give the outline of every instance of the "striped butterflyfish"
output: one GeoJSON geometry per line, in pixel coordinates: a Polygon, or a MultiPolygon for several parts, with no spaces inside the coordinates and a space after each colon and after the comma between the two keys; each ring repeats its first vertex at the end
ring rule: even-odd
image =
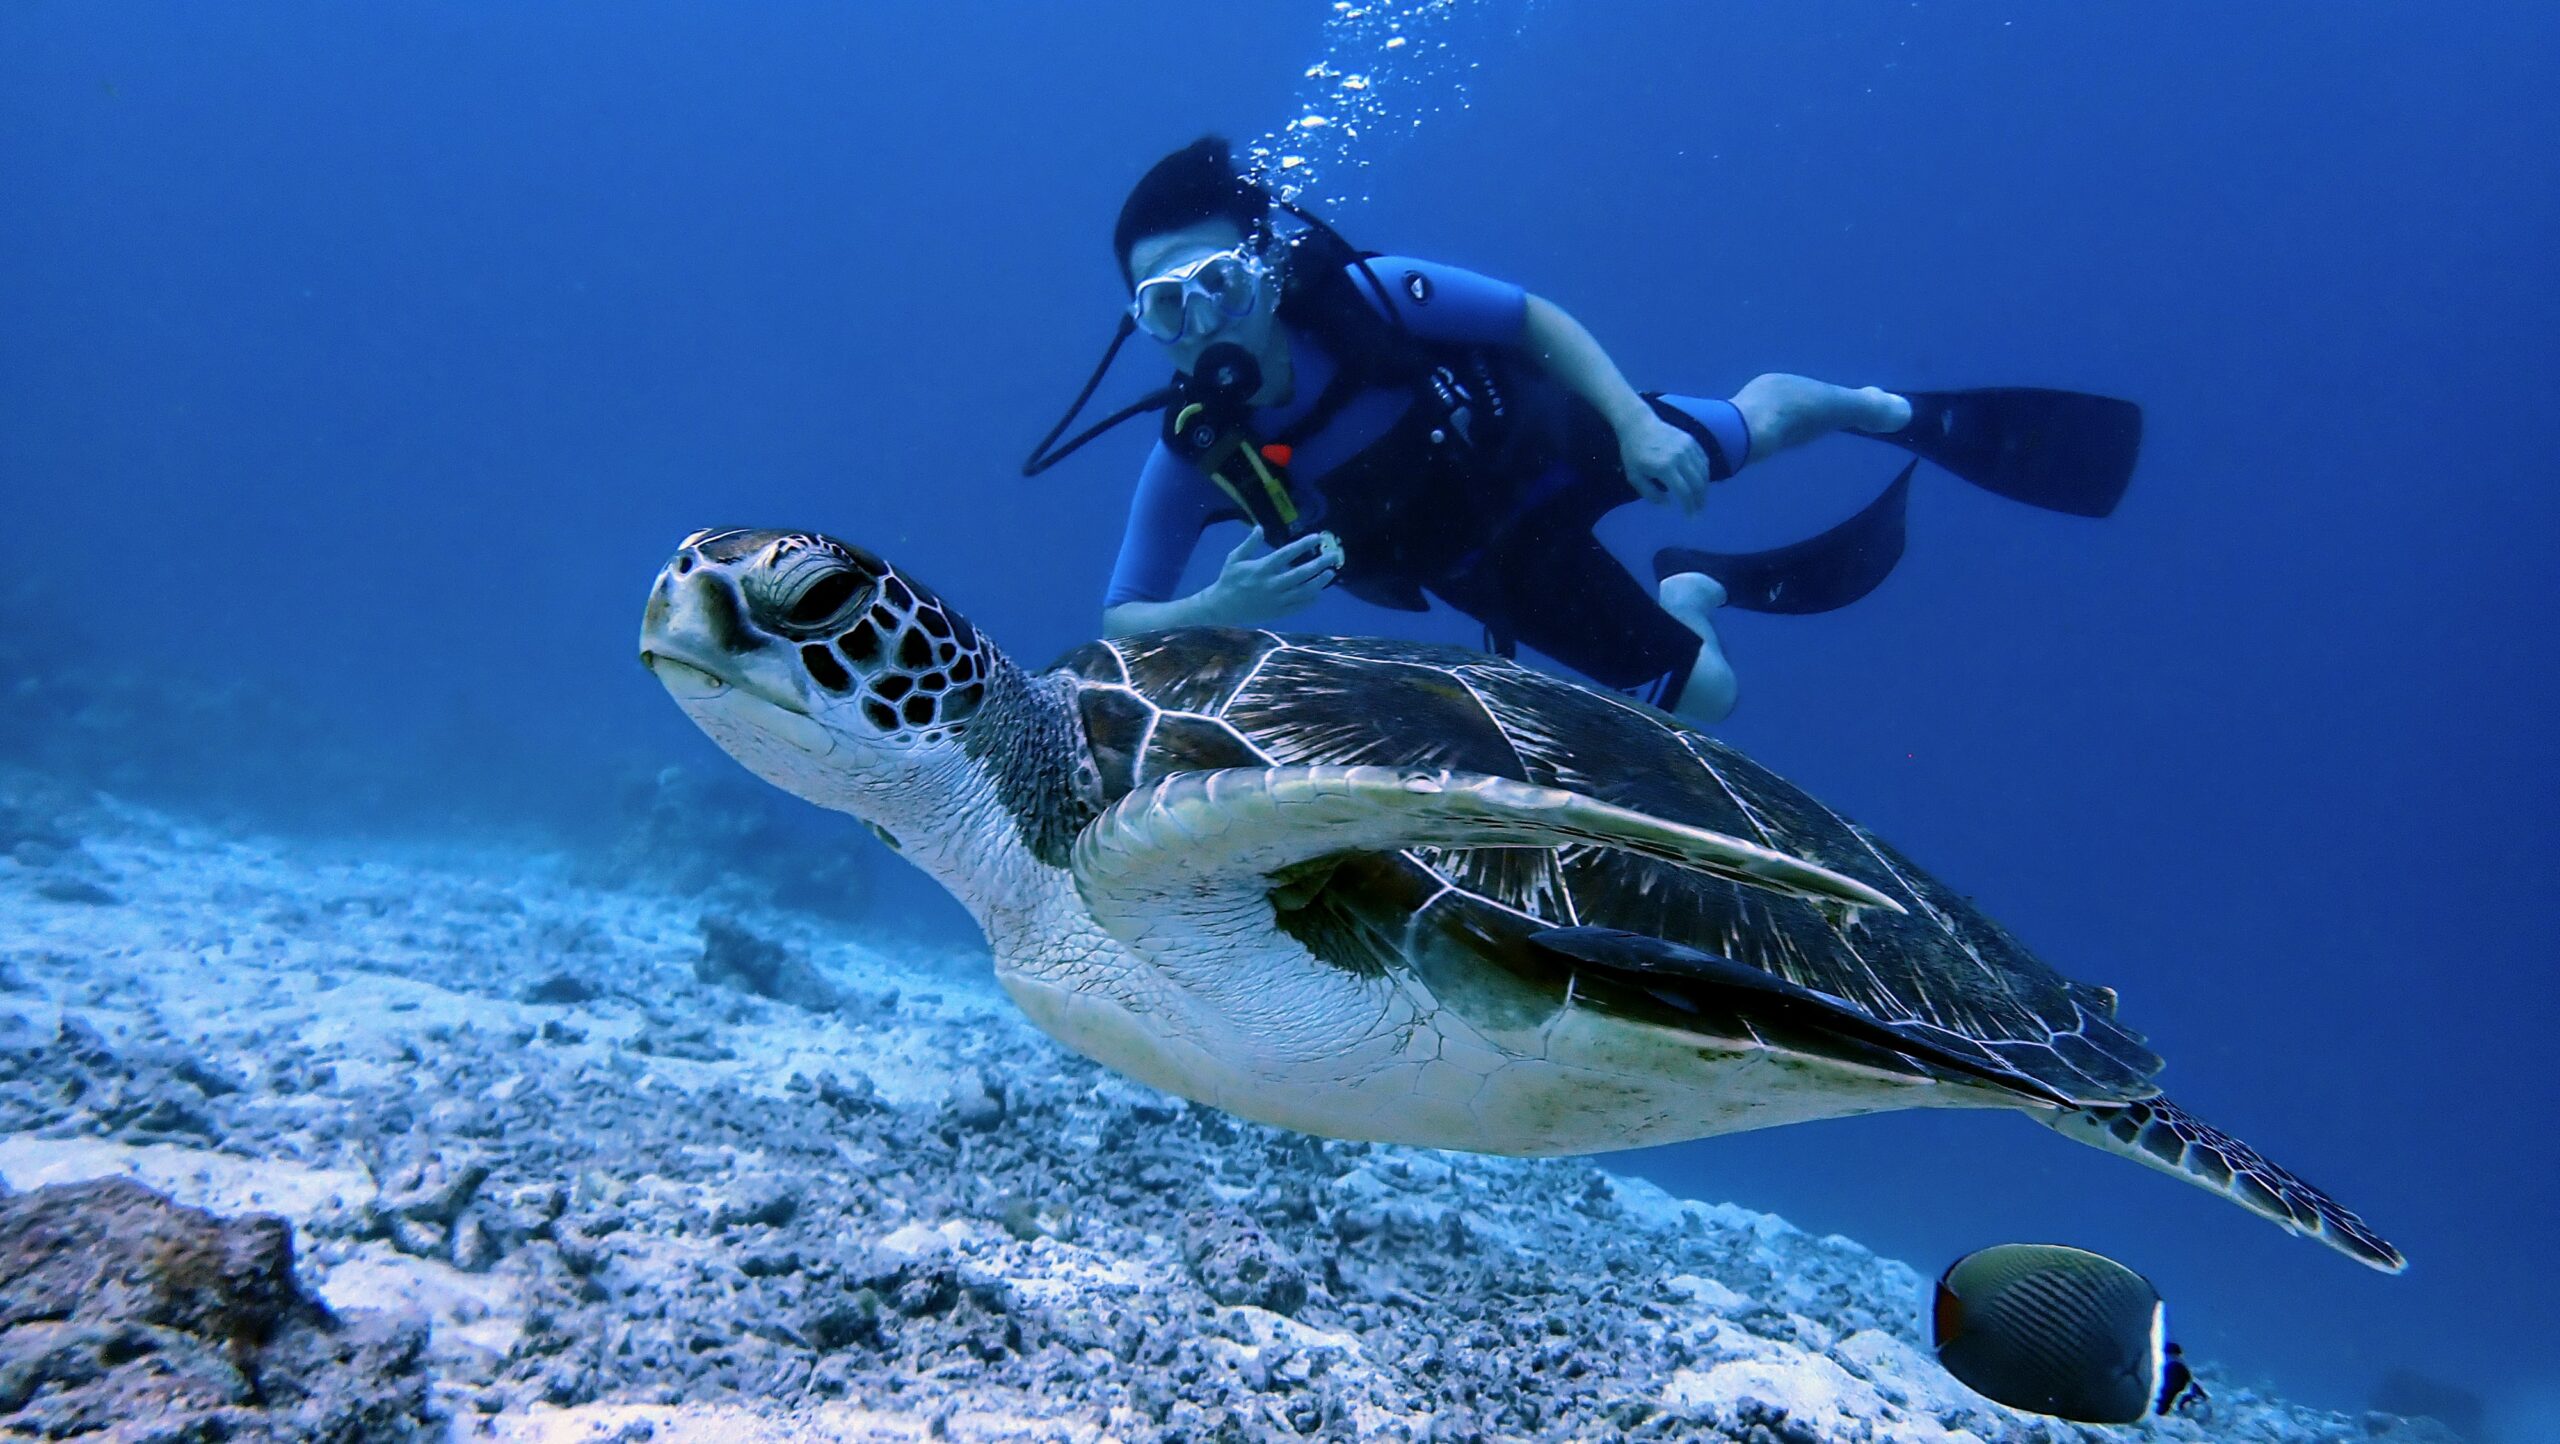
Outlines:
{"type": "Polygon", "coordinates": [[[2131,1424],[2203,1397],[2175,1344],[2167,1339],[2164,1303],[2148,1279],[2119,1263],[2083,1249],[2051,1244],[2008,1244],[1983,1249],[1958,1260],[1937,1281],[1932,1308],[1932,1339],[1938,1358],[1953,1376],[1979,1394],[2014,1408],[2080,1423],[2131,1424]]]}

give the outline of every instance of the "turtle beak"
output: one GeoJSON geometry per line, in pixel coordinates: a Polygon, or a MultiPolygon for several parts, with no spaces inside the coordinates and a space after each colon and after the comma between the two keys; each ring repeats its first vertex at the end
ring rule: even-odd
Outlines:
{"type": "Polygon", "coordinates": [[[660,572],[644,612],[639,659],[684,710],[717,738],[744,732],[764,734],[812,757],[827,757],[838,746],[835,734],[816,717],[802,690],[806,678],[790,646],[753,625],[728,566],[701,550],[699,543],[685,546],[660,572]]]}
{"type": "Polygon", "coordinates": [[[640,654],[640,661],[678,701],[699,701],[717,697],[730,689],[729,684],[707,669],[664,652],[644,647],[640,654]]]}
{"type": "Polygon", "coordinates": [[[702,600],[691,580],[699,561],[689,545],[678,559],[659,573],[644,611],[638,660],[680,700],[697,700],[717,696],[731,685],[703,653],[712,628],[704,624],[702,600]]]}
{"type": "Polygon", "coordinates": [[[809,708],[789,687],[766,675],[773,644],[748,622],[735,587],[722,572],[688,546],[660,572],[644,611],[639,660],[679,701],[715,699],[735,689],[783,711],[806,716],[809,708]]]}

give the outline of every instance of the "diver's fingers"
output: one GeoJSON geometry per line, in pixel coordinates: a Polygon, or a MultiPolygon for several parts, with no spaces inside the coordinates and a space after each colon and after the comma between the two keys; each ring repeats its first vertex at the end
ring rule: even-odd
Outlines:
{"type": "Polygon", "coordinates": [[[1327,575],[1339,567],[1337,560],[1328,553],[1321,551],[1281,570],[1274,580],[1276,585],[1293,586],[1327,575]]]}
{"type": "Polygon", "coordinates": [[[1258,525],[1251,528],[1227,556],[1226,561],[1230,564],[1242,563],[1268,547],[1262,530],[1258,525]]]}
{"type": "Polygon", "coordinates": [[[1300,537],[1273,551],[1267,560],[1272,569],[1282,571],[1293,570],[1309,558],[1320,556],[1326,540],[1325,533],[1313,532],[1300,537]]]}
{"type": "Polygon", "coordinates": [[[1312,603],[1332,584],[1336,568],[1331,557],[1321,557],[1272,579],[1267,584],[1272,602],[1286,611],[1294,612],[1312,603]]]}
{"type": "Polygon", "coordinates": [[[1706,498],[1709,481],[1709,466],[1703,450],[1694,439],[1684,437],[1687,443],[1673,464],[1676,477],[1674,488],[1678,493],[1685,513],[1693,514],[1701,509],[1706,498]]]}
{"type": "Polygon", "coordinates": [[[1649,474],[1630,469],[1627,473],[1627,479],[1632,489],[1643,499],[1654,502],[1663,502],[1667,493],[1661,482],[1649,474]]]}
{"type": "Polygon", "coordinates": [[[1331,585],[1334,569],[1328,565],[1308,575],[1294,576],[1279,588],[1277,594],[1282,602],[1293,610],[1313,602],[1331,585]]]}

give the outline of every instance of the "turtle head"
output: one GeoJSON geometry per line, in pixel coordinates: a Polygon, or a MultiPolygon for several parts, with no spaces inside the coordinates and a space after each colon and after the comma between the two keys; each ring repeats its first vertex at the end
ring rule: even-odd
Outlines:
{"type": "Polygon", "coordinates": [[[878,556],[825,536],[765,529],[694,533],[659,573],[645,609],[640,658],[706,734],[761,777],[811,801],[872,817],[881,792],[955,754],[966,722],[982,706],[1001,658],[959,612],[878,556]]]}

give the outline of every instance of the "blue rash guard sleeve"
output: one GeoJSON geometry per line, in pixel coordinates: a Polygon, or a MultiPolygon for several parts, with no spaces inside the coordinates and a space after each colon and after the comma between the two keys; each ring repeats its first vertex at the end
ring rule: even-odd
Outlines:
{"type": "Polygon", "coordinates": [[[1124,531],[1124,536],[1104,602],[1105,610],[1130,602],[1159,602],[1171,599],[1199,537],[1220,510],[1232,510],[1232,503],[1196,469],[1176,459],[1160,440],[1155,444],[1143,468],[1124,531]]]}
{"type": "Polygon", "coordinates": [[[1371,302],[1383,311],[1389,307],[1415,334],[1426,339],[1468,345],[1518,345],[1525,338],[1527,293],[1519,286],[1461,268],[1402,256],[1379,256],[1368,259],[1365,276],[1357,264],[1350,268],[1351,276],[1371,302]],[[1371,274],[1386,288],[1385,305],[1368,282],[1371,274]]]}

